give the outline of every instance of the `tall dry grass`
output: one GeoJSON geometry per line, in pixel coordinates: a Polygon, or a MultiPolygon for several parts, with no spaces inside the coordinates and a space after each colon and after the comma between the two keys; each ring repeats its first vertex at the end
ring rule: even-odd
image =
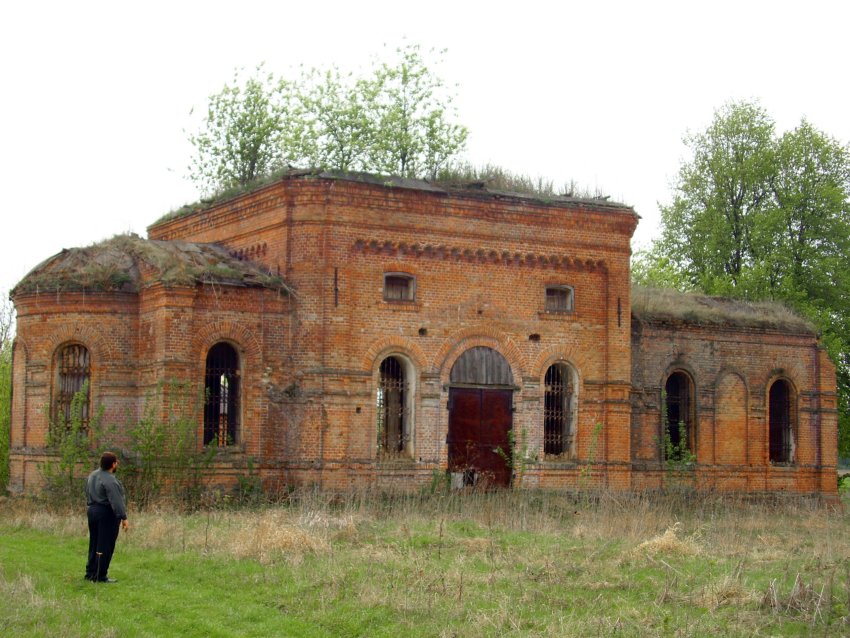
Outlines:
{"type": "MultiPolygon", "coordinates": [[[[294,492],[278,503],[242,509],[212,505],[206,510],[180,514],[176,506],[164,501],[142,512],[131,512],[132,530],[125,541],[147,548],[173,548],[273,561],[277,554],[324,552],[335,541],[354,541],[364,528],[377,523],[388,524],[398,535],[411,528],[465,520],[483,530],[567,535],[574,539],[593,542],[615,542],[635,550],[647,550],[669,541],[686,539],[694,554],[700,545],[709,546],[713,555],[734,556],[744,552],[757,559],[772,560],[807,547],[823,559],[850,557],[848,516],[843,509],[808,498],[762,499],[733,495],[710,496],[693,494],[617,493],[574,494],[520,491],[420,493],[359,491],[341,494],[305,490],[294,492]]],[[[34,506],[27,500],[11,499],[0,505],[5,523],[15,527],[29,527],[61,534],[87,534],[84,511],[34,506]]]]}
{"type": "MultiPolygon", "coordinates": [[[[127,549],[136,548],[258,562],[264,582],[294,581],[300,590],[314,592],[311,612],[321,617],[352,603],[367,609],[381,609],[405,631],[415,631],[411,618],[435,617],[448,628],[441,635],[673,635],[766,635],[798,633],[803,625],[829,636],[850,630],[850,519],[845,511],[808,498],[761,500],[746,497],[685,494],[571,494],[527,491],[416,493],[356,492],[338,495],[305,490],[294,492],[281,502],[248,509],[218,507],[180,515],[168,504],[130,515],[132,528],[120,541],[127,549]]],[[[50,510],[14,500],[0,506],[3,526],[51,530],[57,534],[86,536],[83,511],[50,510]]]]}

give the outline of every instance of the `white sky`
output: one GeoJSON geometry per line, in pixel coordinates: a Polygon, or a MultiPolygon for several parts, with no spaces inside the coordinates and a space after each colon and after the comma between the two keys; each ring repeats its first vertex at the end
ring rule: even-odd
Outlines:
{"type": "Polygon", "coordinates": [[[4,2],[0,11],[0,214],[0,294],[18,282],[32,267],[65,247],[82,246],[127,230],[145,235],[146,226],[170,210],[197,199],[198,193],[185,176],[192,149],[183,131],[195,129],[210,94],[219,91],[236,67],[253,67],[261,62],[278,75],[295,75],[297,65],[365,69],[373,55],[406,41],[448,50],[439,74],[458,87],[459,120],[470,128],[467,158],[475,163],[493,162],[514,171],[551,177],[559,184],[572,179],[634,206],[642,218],[635,244],[645,246],[658,232],[658,202],[670,201],[670,184],[686,151],[680,140],[686,131],[705,128],[715,109],[731,99],[758,99],[784,131],[804,117],[844,143],[850,140],[849,2],[841,1],[546,2],[442,2],[255,2],[247,0],[191,2],[52,2],[21,0],[4,2]]]}

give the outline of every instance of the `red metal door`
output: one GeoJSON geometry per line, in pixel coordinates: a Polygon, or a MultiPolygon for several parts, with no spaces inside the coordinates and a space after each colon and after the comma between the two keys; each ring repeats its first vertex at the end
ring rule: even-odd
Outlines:
{"type": "Polygon", "coordinates": [[[482,478],[494,485],[509,486],[511,479],[511,447],[509,434],[512,426],[512,391],[477,388],[451,388],[449,396],[448,462],[450,472],[464,472],[464,482],[468,484],[482,478]]]}

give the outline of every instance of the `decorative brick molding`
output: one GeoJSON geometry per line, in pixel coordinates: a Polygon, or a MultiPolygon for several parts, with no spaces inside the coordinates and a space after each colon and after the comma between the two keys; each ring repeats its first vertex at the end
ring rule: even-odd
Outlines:
{"type": "Polygon", "coordinates": [[[448,383],[451,369],[456,360],[468,349],[479,346],[490,347],[504,356],[509,363],[515,384],[519,385],[527,367],[527,363],[520,350],[514,341],[496,329],[484,327],[485,328],[470,328],[459,331],[448,338],[441,347],[432,362],[432,369],[439,371],[441,383],[448,383]]]}
{"type": "Polygon", "coordinates": [[[16,334],[12,343],[14,355],[16,359],[19,357],[23,357],[22,361],[25,363],[28,361],[30,349],[26,341],[20,334],[16,334]]]}
{"type": "Polygon", "coordinates": [[[221,340],[232,342],[244,351],[247,358],[257,361],[261,358],[261,346],[251,331],[242,325],[228,321],[218,321],[206,325],[197,331],[192,341],[192,350],[200,361],[204,362],[208,349],[221,340]]]}
{"type": "Polygon", "coordinates": [[[242,261],[246,260],[251,261],[255,260],[266,255],[268,251],[268,244],[264,242],[259,243],[237,249],[230,250],[229,252],[230,256],[242,261]]]}
{"type": "Polygon", "coordinates": [[[61,325],[54,331],[49,334],[45,344],[48,349],[44,354],[47,359],[51,359],[57,348],[64,343],[77,342],[88,348],[92,361],[99,364],[112,358],[113,353],[108,341],[97,328],[90,325],[69,322],[61,325]]]}
{"type": "Polygon", "coordinates": [[[729,376],[737,377],[742,382],[748,397],[750,393],[750,388],[746,376],[737,369],[727,366],[723,366],[718,371],[712,384],[705,384],[705,388],[715,392],[722,382],[729,376]]]}
{"type": "Polygon", "coordinates": [[[605,261],[566,255],[513,252],[490,249],[389,241],[372,239],[357,239],[352,246],[354,252],[395,257],[406,256],[458,262],[500,264],[504,265],[588,272],[607,272],[608,268],[605,261]]]}
{"type": "Polygon", "coordinates": [[[379,339],[370,345],[361,359],[361,370],[370,372],[374,370],[378,362],[390,354],[399,353],[409,358],[418,370],[426,372],[427,357],[421,347],[410,338],[398,335],[391,335],[379,339]]]}
{"type": "Polygon", "coordinates": [[[575,346],[567,347],[560,345],[553,345],[541,351],[532,363],[530,367],[529,376],[538,379],[542,382],[545,374],[549,367],[554,364],[560,362],[564,362],[570,365],[576,372],[579,379],[579,386],[583,377],[587,376],[587,369],[593,365],[588,357],[587,352],[579,350],[575,346]]]}

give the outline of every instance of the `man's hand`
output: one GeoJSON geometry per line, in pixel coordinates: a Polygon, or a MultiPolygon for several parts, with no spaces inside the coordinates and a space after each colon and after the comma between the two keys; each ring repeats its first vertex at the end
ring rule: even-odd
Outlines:
{"type": "Polygon", "coordinates": [[[129,524],[127,519],[122,519],[121,524],[124,531],[129,531],[129,524]]]}

